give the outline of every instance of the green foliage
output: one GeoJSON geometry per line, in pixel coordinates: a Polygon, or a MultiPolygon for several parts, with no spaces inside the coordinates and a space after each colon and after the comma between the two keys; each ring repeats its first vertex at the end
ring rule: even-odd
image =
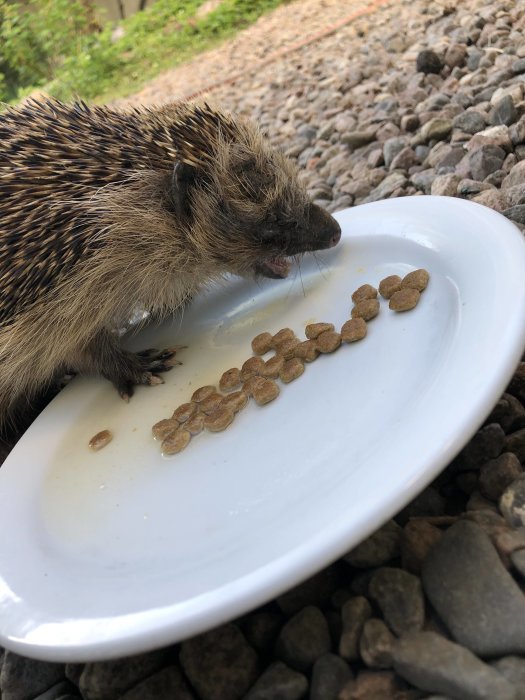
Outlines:
{"type": "Polygon", "coordinates": [[[204,0],[158,0],[149,7],[122,22],[123,36],[115,38],[112,24],[96,27],[90,0],[0,0],[0,100],[12,99],[34,87],[42,87],[46,92],[63,99],[78,97],[89,99],[125,94],[137,89],[147,80],[158,74],[160,70],[175,65],[208,48],[259,17],[263,13],[281,4],[282,0],[224,0],[217,9],[198,21],[193,16],[204,0]]]}

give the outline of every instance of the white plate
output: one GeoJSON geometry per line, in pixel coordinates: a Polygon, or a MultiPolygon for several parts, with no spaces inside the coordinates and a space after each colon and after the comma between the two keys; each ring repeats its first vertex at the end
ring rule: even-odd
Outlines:
{"type": "Polygon", "coordinates": [[[400,509],[433,479],[474,433],[506,386],[525,344],[525,244],[519,231],[501,216],[484,207],[456,199],[415,197],[373,203],[338,213],[344,236],[337,249],[303,261],[301,278],[256,284],[236,279],[198,299],[180,321],[143,333],[135,345],[187,343],[183,365],[167,375],[164,387],[140,388],[127,406],[105,380],[75,380],[36,420],[0,470],[0,643],[20,654],[53,661],[91,660],[122,656],[180,640],[228,620],[274,597],[342,555],[400,509]],[[188,398],[199,385],[217,382],[222,372],[250,356],[250,339],[259,332],[289,326],[300,334],[308,321],[325,320],[340,326],[349,316],[351,292],[365,281],[376,285],[386,275],[403,274],[419,266],[429,269],[432,279],[414,312],[393,314],[384,302],[364,341],[317,359],[296,382],[282,387],[280,399],[262,409],[250,404],[225,433],[199,435],[181,455],[165,460],[150,435],[150,426],[188,398]],[[114,430],[115,440],[98,454],[87,451],[88,438],[103,427],[114,430]]]}

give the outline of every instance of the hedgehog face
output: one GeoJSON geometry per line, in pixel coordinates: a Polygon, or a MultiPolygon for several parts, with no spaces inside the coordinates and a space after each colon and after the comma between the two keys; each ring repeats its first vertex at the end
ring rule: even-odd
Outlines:
{"type": "Polygon", "coordinates": [[[333,217],[309,200],[304,186],[300,183],[295,166],[281,153],[272,149],[256,128],[249,124],[239,130],[241,137],[234,142],[225,140],[216,147],[214,160],[202,167],[181,166],[176,189],[186,195],[185,204],[179,203],[177,212],[191,221],[191,236],[199,236],[199,243],[205,241],[208,253],[225,271],[245,276],[253,274],[274,278],[286,278],[290,268],[290,258],[306,252],[329,248],[337,244],[341,236],[341,228],[333,217]]]}

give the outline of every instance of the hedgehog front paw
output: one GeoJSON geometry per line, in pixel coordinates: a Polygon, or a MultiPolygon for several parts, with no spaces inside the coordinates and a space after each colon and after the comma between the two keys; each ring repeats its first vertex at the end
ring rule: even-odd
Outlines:
{"type": "Polygon", "coordinates": [[[175,356],[178,350],[182,349],[186,346],[176,346],[162,350],[151,348],[135,353],[126,353],[127,365],[126,371],[122,372],[122,366],[116,374],[112,376],[106,371],[105,376],[112,381],[122,398],[128,402],[133,394],[133,386],[140,385],[156,386],[165,382],[159,373],[170,371],[174,366],[182,364],[175,356]]]}

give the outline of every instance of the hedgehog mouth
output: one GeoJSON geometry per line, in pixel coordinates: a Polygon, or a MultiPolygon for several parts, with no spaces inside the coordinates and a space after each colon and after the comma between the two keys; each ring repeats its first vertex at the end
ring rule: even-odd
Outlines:
{"type": "Polygon", "coordinates": [[[287,258],[283,256],[273,256],[275,257],[268,258],[262,261],[257,262],[254,267],[256,273],[272,279],[283,279],[288,276],[291,266],[291,261],[287,258]]]}

